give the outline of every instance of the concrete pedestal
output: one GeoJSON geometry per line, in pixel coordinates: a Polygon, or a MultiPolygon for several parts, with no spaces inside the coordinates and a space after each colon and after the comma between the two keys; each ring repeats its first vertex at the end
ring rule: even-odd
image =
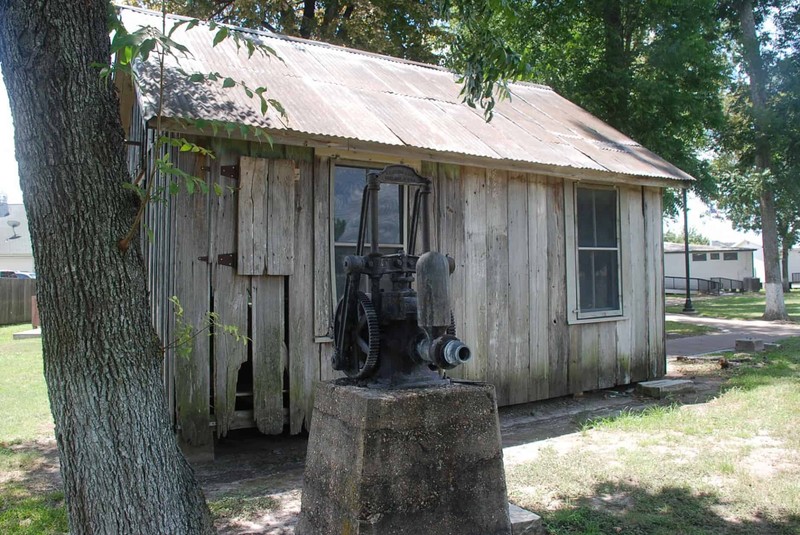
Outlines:
{"type": "Polygon", "coordinates": [[[315,402],[307,455],[300,519],[295,532],[300,535],[511,535],[496,402],[494,388],[488,385],[463,384],[402,390],[376,390],[355,386],[346,379],[318,384],[315,393],[315,402]]]}

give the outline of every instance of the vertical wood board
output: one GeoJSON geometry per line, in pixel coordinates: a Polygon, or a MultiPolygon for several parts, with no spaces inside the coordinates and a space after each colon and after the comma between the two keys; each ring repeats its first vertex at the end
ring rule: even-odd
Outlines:
{"type": "MultiPolygon", "coordinates": [[[[291,275],[294,269],[295,227],[295,215],[294,204],[296,183],[299,178],[299,173],[293,160],[271,160],[270,166],[267,202],[267,226],[269,233],[265,235],[267,244],[267,252],[266,273],[270,275],[291,275]]],[[[309,188],[308,195],[312,194],[313,182],[303,183],[303,187],[309,188]]],[[[263,240],[263,236],[254,236],[254,239],[263,240]]],[[[311,247],[311,244],[303,244],[304,247],[311,247]]],[[[312,208],[308,207],[309,213],[312,208]]]]}
{"type": "Polygon", "coordinates": [[[508,372],[504,380],[508,385],[508,404],[526,403],[529,399],[529,385],[531,369],[530,363],[532,354],[530,342],[532,306],[530,300],[530,283],[532,267],[529,262],[531,240],[529,238],[529,222],[532,218],[529,213],[528,200],[528,185],[527,176],[519,173],[511,173],[508,178],[508,305],[509,330],[508,372]]]}
{"type": "Polygon", "coordinates": [[[267,236],[269,231],[267,219],[268,172],[268,160],[243,156],[240,159],[240,175],[238,199],[238,223],[237,227],[238,255],[237,271],[241,275],[262,275],[265,271],[267,255],[267,236]]]}
{"type": "Polygon", "coordinates": [[[333,319],[334,307],[332,291],[331,254],[330,209],[331,203],[330,192],[331,176],[330,157],[317,157],[315,161],[314,182],[314,225],[313,229],[314,243],[314,333],[316,337],[333,337],[333,319]]]}
{"type": "Polygon", "coordinates": [[[254,416],[256,425],[260,432],[267,434],[278,434],[282,432],[284,424],[283,399],[284,364],[287,359],[287,349],[284,334],[285,319],[284,314],[284,278],[279,276],[251,277],[251,313],[252,331],[251,338],[252,352],[254,416]]]}
{"type": "Polygon", "coordinates": [[[548,327],[549,335],[548,350],[550,371],[548,390],[550,397],[560,396],[572,391],[569,386],[571,381],[578,381],[579,377],[570,376],[569,371],[577,368],[577,355],[570,353],[570,333],[567,322],[566,265],[564,202],[564,180],[550,177],[547,181],[547,255],[548,267],[547,271],[549,320],[548,327]]]}
{"type": "MultiPolygon", "coordinates": [[[[210,269],[207,261],[198,259],[209,254],[209,197],[201,194],[189,195],[182,191],[176,199],[175,293],[185,311],[181,321],[195,330],[202,328],[207,313],[210,309],[209,289],[210,281],[210,269]]],[[[213,453],[213,440],[210,425],[210,344],[208,336],[195,336],[191,341],[191,351],[187,356],[176,354],[175,377],[176,416],[179,429],[179,440],[185,452],[208,454],[213,453]]]]}
{"type": "Polygon", "coordinates": [[[462,176],[465,197],[465,211],[464,215],[465,233],[465,292],[464,296],[466,328],[464,339],[473,351],[473,358],[463,366],[463,374],[465,378],[482,381],[487,379],[490,359],[487,326],[487,285],[486,172],[483,168],[463,167],[462,176]]]}
{"type": "Polygon", "coordinates": [[[315,382],[319,380],[319,351],[314,342],[314,298],[313,241],[313,164],[308,162],[299,162],[300,180],[295,190],[295,200],[292,206],[295,210],[294,249],[294,266],[292,275],[288,277],[289,299],[289,395],[290,433],[296,434],[309,425],[313,403],[313,387],[315,382]]]}
{"type": "Polygon", "coordinates": [[[237,208],[236,181],[219,175],[219,166],[233,164],[239,159],[235,156],[222,154],[214,167],[212,176],[223,189],[222,196],[210,196],[211,210],[211,240],[209,256],[212,263],[212,277],[213,309],[220,325],[215,327],[212,341],[214,348],[214,412],[216,420],[216,432],[218,437],[225,437],[234,420],[239,369],[247,361],[248,355],[247,345],[233,336],[223,332],[222,325],[235,327],[242,336],[246,336],[248,331],[248,304],[249,278],[236,274],[236,268],[220,264],[217,257],[223,254],[238,254],[231,249],[236,242],[237,224],[237,208]]]}
{"type": "Polygon", "coordinates": [[[529,400],[545,399],[550,395],[550,376],[559,370],[551,370],[551,349],[550,336],[551,314],[556,312],[551,309],[549,271],[556,268],[550,265],[549,223],[548,202],[550,187],[546,179],[534,176],[529,176],[527,191],[529,249],[528,253],[529,273],[529,282],[528,299],[530,304],[529,331],[530,340],[529,377],[529,400]]]}
{"type": "Polygon", "coordinates": [[[486,203],[486,243],[487,253],[486,276],[488,351],[487,381],[495,385],[498,405],[507,405],[510,397],[511,372],[509,366],[509,255],[508,232],[508,177],[505,171],[491,169],[487,172],[486,203]]]}

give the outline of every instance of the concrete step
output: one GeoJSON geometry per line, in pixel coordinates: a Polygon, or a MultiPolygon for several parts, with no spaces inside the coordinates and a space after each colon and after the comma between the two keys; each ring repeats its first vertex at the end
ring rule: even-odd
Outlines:
{"type": "Polygon", "coordinates": [[[512,535],[545,535],[545,533],[541,517],[509,502],[509,514],[512,526],[512,535]]]}
{"type": "Polygon", "coordinates": [[[643,395],[660,399],[664,398],[671,394],[675,394],[694,391],[694,382],[687,379],[663,379],[653,381],[641,382],[636,387],[636,392],[643,395]]]}

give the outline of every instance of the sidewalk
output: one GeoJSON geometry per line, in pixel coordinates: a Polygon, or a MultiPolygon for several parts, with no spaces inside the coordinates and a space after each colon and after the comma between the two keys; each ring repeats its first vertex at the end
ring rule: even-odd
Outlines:
{"type": "Polygon", "coordinates": [[[724,350],[732,350],[735,344],[735,340],[743,338],[759,338],[766,342],[774,342],[786,337],[800,336],[800,324],[754,320],[731,320],[701,317],[679,314],[666,314],[666,320],[705,325],[718,329],[718,331],[704,335],[666,340],[667,357],[699,355],[724,350]]]}

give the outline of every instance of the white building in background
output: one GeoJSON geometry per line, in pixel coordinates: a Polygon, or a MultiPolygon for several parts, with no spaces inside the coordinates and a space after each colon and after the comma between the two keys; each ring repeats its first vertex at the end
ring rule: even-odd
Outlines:
{"type": "MultiPolygon", "coordinates": [[[[746,278],[756,277],[754,258],[755,247],[696,245],[690,243],[690,277],[709,280],[717,278],[723,278],[741,281],[746,278]]],[[[685,253],[684,244],[664,242],[664,272],[666,277],[685,277],[685,253]]]]}
{"type": "Polygon", "coordinates": [[[16,271],[33,272],[35,268],[32,250],[31,239],[24,204],[9,204],[1,203],[0,208],[0,271],[16,271]]]}

